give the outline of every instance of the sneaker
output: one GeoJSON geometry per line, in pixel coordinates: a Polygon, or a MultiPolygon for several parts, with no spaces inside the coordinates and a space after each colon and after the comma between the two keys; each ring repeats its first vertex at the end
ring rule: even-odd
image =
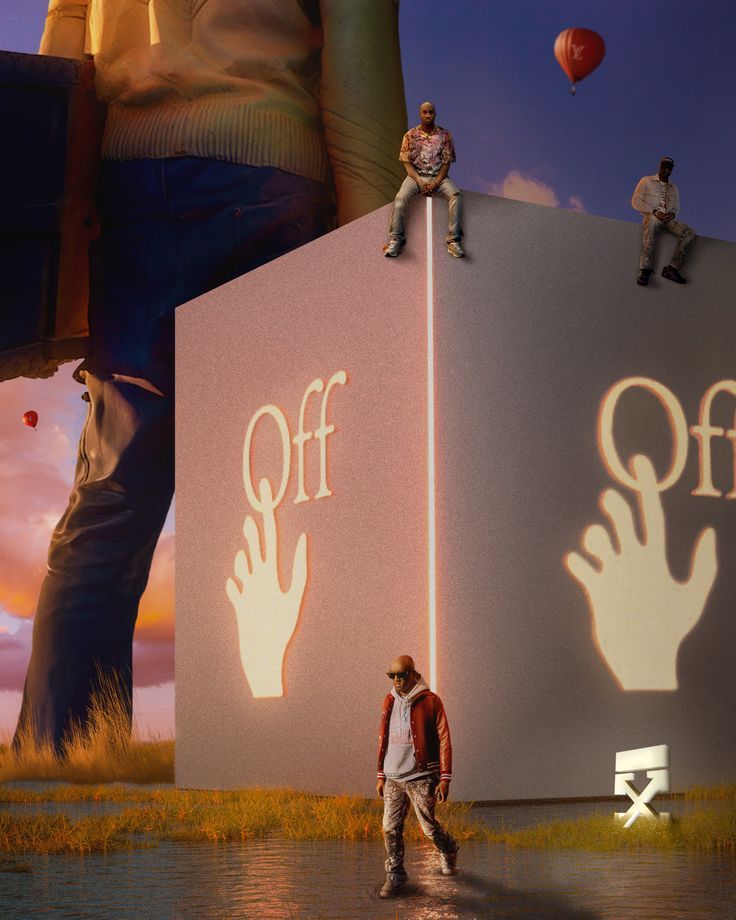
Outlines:
{"type": "Polygon", "coordinates": [[[667,279],[675,282],[679,284],[685,284],[686,280],[675,267],[668,265],[663,268],[662,272],[662,276],[667,279]]]}
{"type": "Polygon", "coordinates": [[[393,258],[397,257],[400,253],[403,247],[399,240],[395,239],[391,239],[384,247],[384,254],[386,257],[393,258]]]}
{"type": "Polygon", "coordinates": [[[457,874],[457,851],[450,853],[439,853],[441,871],[444,876],[451,876],[457,874]]]}
{"type": "Polygon", "coordinates": [[[461,244],[459,240],[453,240],[447,243],[447,250],[449,254],[457,258],[461,258],[465,256],[465,253],[461,244]]]}
{"type": "Polygon", "coordinates": [[[645,286],[649,283],[649,277],[653,271],[651,269],[641,269],[639,272],[636,280],[638,285],[645,286]]]}
{"type": "Polygon", "coordinates": [[[379,897],[385,899],[396,897],[405,887],[408,877],[389,873],[383,886],[379,892],[379,897]]]}

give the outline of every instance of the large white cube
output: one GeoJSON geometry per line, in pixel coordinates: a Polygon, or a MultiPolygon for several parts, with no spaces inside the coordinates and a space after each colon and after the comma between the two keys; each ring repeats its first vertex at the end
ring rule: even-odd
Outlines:
{"type": "MultiPolygon", "coordinates": [[[[728,728],[736,701],[735,438],[736,245],[700,238],[680,287],[655,274],[647,289],[635,285],[639,244],[638,225],[466,193],[466,260],[451,259],[444,247],[445,203],[433,201],[434,232],[427,252],[423,201],[412,210],[407,248],[395,261],[381,257],[387,210],[374,213],[177,310],[177,784],[187,786],[287,785],[322,793],[373,790],[380,702],[391,686],[384,673],[395,655],[412,653],[423,676],[433,678],[448,713],[455,754],[453,796],[481,800],[609,794],[613,783],[615,751],[663,743],[670,746],[673,787],[735,779],[736,739],[728,728]],[[273,547],[259,560],[269,521],[259,486],[265,476],[278,502],[273,512],[280,580],[274,580],[273,547]],[[435,353],[428,367],[428,296],[435,353]]],[[[659,239],[660,267],[675,239],[659,239]]]]}

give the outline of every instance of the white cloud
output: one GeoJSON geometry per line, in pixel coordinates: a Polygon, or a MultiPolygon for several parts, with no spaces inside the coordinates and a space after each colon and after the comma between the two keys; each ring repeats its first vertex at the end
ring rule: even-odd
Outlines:
{"type": "MultiPolygon", "coordinates": [[[[554,188],[531,176],[515,169],[509,172],[501,182],[493,183],[480,181],[481,190],[489,194],[531,203],[554,207],[561,207],[560,200],[554,188]]],[[[586,209],[581,198],[575,194],[568,197],[566,208],[577,212],[584,213],[586,209]]]]}
{"type": "Polygon", "coordinates": [[[568,204],[567,206],[570,210],[581,213],[586,213],[586,209],[582,200],[579,196],[571,195],[568,200],[568,204]]]}
{"type": "Polygon", "coordinates": [[[8,613],[0,605],[0,633],[15,635],[18,631],[25,621],[21,618],[15,617],[8,613]]]}
{"type": "Polygon", "coordinates": [[[517,170],[511,170],[500,183],[492,183],[487,186],[489,193],[521,201],[555,207],[559,205],[559,200],[553,188],[542,182],[517,170]]]}

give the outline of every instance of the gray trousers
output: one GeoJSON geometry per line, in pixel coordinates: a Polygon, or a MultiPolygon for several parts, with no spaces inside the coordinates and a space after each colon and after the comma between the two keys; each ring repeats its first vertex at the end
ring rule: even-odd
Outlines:
{"type": "Polygon", "coordinates": [[[647,214],[643,216],[642,229],[642,240],[639,270],[652,270],[654,263],[654,249],[657,235],[663,228],[678,237],[677,246],[669,264],[677,270],[681,268],[696,237],[694,231],[687,225],[675,219],[665,223],[660,220],[652,214],[647,214]]]}
{"type": "MultiPolygon", "coordinates": [[[[407,207],[412,198],[421,194],[416,182],[408,175],[404,180],[395,199],[389,226],[389,238],[398,240],[403,246],[406,241],[405,236],[405,216],[407,207]]],[[[448,200],[448,229],[447,242],[461,239],[463,234],[462,227],[462,193],[454,183],[449,178],[445,178],[434,193],[441,195],[448,200]]]]}
{"type": "Polygon", "coordinates": [[[436,790],[438,783],[436,775],[407,781],[387,779],[384,788],[384,811],[382,828],[387,855],[385,867],[387,873],[405,877],[403,830],[410,804],[413,805],[419,823],[424,833],[433,843],[440,853],[453,854],[458,850],[457,843],[435,818],[436,790]]]}

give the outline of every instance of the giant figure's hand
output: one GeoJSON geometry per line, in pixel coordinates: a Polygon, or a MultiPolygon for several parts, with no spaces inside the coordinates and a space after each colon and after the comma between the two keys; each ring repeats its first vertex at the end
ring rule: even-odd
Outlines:
{"type": "Polygon", "coordinates": [[[265,540],[265,553],[261,551],[260,532],[252,516],[246,517],[243,528],[247,548],[238,552],[234,560],[235,576],[243,584],[240,591],[232,578],[228,578],[226,586],[227,593],[237,615],[242,666],[254,697],[279,697],[283,695],[283,662],[286,648],[295,630],[307,580],[307,535],[302,533],[297,543],[292,569],[290,588],[282,592],[278,572],[278,544],[272,490],[268,479],[260,480],[259,502],[263,510],[263,525],[265,540]]]}
{"type": "Polygon", "coordinates": [[[624,690],[673,690],[677,688],[676,657],[680,644],[700,618],[717,572],[716,537],[713,528],[704,529],[698,537],[693,552],[689,576],[685,582],[677,582],[670,572],[666,556],[665,521],[653,466],[647,457],[639,455],[633,459],[633,473],[638,482],[642,527],[642,541],[637,538],[631,508],[618,491],[608,488],[602,495],[601,504],[611,523],[615,544],[603,526],[593,523],[583,534],[583,548],[601,564],[598,570],[580,554],[573,552],[565,556],[565,565],[585,590],[593,618],[594,631],[600,650],[616,679],[624,690]]]}

